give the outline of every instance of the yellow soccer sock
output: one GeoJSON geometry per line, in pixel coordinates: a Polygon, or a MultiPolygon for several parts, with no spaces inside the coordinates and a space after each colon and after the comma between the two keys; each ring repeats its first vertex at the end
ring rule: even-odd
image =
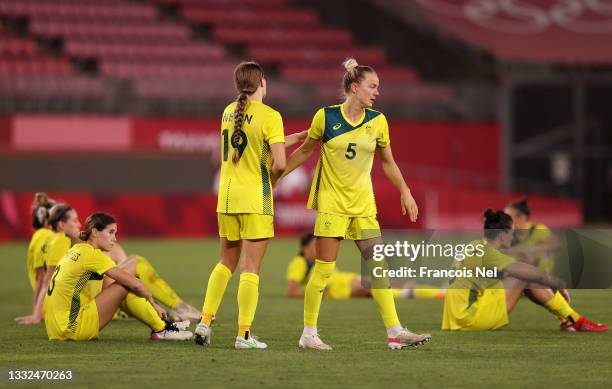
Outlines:
{"type": "Polygon", "coordinates": [[[432,287],[433,288],[426,288],[421,287],[413,289],[413,294],[414,298],[421,299],[432,299],[436,298],[439,299],[443,299],[445,295],[445,291],[441,289],[432,287]]]}
{"type": "Polygon", "coordinates": [[[373,299],[375,300],[378,306],[379,311],[384,323],[386,328],[390,328],[401,323],[400,322],[396,311],[395,302],[393,296],[393,291],[390,289],[372,289],[371,291],[373,299]]]}
{"type": "Polygon", "coordinates": [[[209,279],[204,302],[202,312],[202,318],[201,322],[210,326],[214,315],[215,315],[219,307],[225,292],[228,282],[232,275],[231,269],[221,263],[218,263],[213,270],[209,279]]]}
{"type": "Polygon", "coordinates": [[[239,310],[238,317],[238,323],[239,327],[238,336],[248,339],[250,330],[255,314],[257,306],[259,293],[258,294],[259,276],[254,273],[245,272],[241,274],[240,279],[237,298],[239,310]]]}
{"type": "Polygon", "coordinates": [[[145,285],[152,293],[155,300],[172,309],[176,307],[176,306],[181,300],[167,282],[162,278],[158,274],[148,260],[141,256],[137,256],[137,269],[136,274],[145,285]]]}
{"type": "Polygon", "coordinates": [[[384,270],[388,269],[388,264],[386,260],[376,261],[368,259],[366,263],[371,281],[371,293],[373,298],[377,304],[380,314],[387,329],[399,325],[400,323],[396,310],[394,298],[394,292],[390,285],[388,277],[375,277],[375,275],[379,273],[374,271],[377,266],[384,270]]]}
{"type": "Polygon", "coordinates": [[[548,310],[554,314],[561,320],[569,320],[576,323],[580,318],[582,316],[572,309],[572,308],[565,299],[559,292],[556,292],[553,298],[543,304],[548,310]]]}
{"type": "Polygon", "coordinates": [[[121,307],[131,315],[147,325],[155,332],[161,331],[165,328],[166,324],[159,316],[151,304],[144,298],[136,296],[132,293],[128,293],[128,294],[123,302],[121,307]]]}
{"type": "Polygon", "coordinates": [[[335,262],[322,261],[317,259],[312,270],[312,274],[305,289],[304,302],[304,325],[310,327],[316,327],[319,312],[324,290],[325,290],[329,278],[333,272],[335,267],[335,262]]]}

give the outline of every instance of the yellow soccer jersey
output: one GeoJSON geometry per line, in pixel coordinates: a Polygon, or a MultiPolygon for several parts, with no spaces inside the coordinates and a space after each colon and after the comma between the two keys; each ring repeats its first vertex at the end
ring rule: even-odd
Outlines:
{"type": "Polygon", "coordinates": [[[284,131],[281,115],[275,110],[259,101],[250,101],[246,107],[243,128],[245,136],[242,141],[243,150],[241,158],[237,164],[232,161],[234,149],[231,145],[231,140],[234,130],[234,116],[235,102],[226,107],[223,113],[221,129],[221,170],[217,209],[218,213],[236,214],[243,213],[254,214],[273,215],[273,200],[270,176],[270,169],[272,158],[270,145],[276,143],[284,143],[284,131]]]}
{"type": "Polygon", "coordinates": [[[475,273],[476,267],[484,267],[488,269],[497,268],[498,274],[497,278],[462,277],[456,278],[450,281],[444,304],[443,313],[442,330],[470,329],[477,330],[495,329],[504,326],[508,323],[505,301],[505,291],[502,280],[504,269],[509,265],[516,262],[513,258],[506,255],[497,250],[494,246],[481,240],[478,240],[470,243],[475,246],[480,244],[484,245],[482,257],[477,255],[466,257],[464,261],[454,261],[453,269],[468,269],[475,273]]]}
{"type": "Polygon", "coordinates": [[[456,261],[452,264],[454,269],[464,269],[471,270],[473,277],[462,277],[451,281],[451,288],[462,289],[469,289],[480,292],[487,288],[503,288],[501,281],[503,274],[503,270],[509,265],[516,262],[514,258],[503,253],[498,250],[492,245],[483,240],[477,240],[469,243],[475,247],[482,244],[484,254],[481,256],[475,254],[479,252],[477,250],[473,256],[468,256],[462,261],[456,261]],[[497,268],[497,278],[492,278],[476,277],[476,267],[490,269],[497,268]]]}
{"type": "Polygon", "coordinates": [[[56,266],[62,257],[70,250],[71,244],[71,239],[63,232],[56,232],[49,240],[47,250],[43,257],[45,265],[45,268],[56,266]]]}
{"type": "Polygon", "coordinates": [[[311,271],[314,266],[314,261],[310,262],[304,256],[298,255],[293,258],[289,264],[287,271],[286,279],[289,281],[294,281],[302,285],[306,285],[308,281],[309,277],[311,271]]]}
{"type": "Polygon", "coordinates": [[[363,116],[357,123],[350,122],[344,113],[343,105],[335,105],[320,109],[315,115],[308,133],[309,137],[321,141],[321,153],[313,180],[308,202],[308,208],[331,214],[354,217],[366,217],[375,216],[377,212],[371,178],[371,172],[374,154],[377,147],[385,147],[390,144],[388,123],[384,115],[377,111],[370,109],[365,109],[363,116]]]}
{"type": "Polygon", "coordinates": [[[540,244],[547,240],[552,234],[549,228],[545,224],[540,224],[534,225],[530,223],[526,230],[521,230],[515,231],[515,236],[512,245],[518,247],[528,247],[540,244]]]}
{"type": "Polygon", "coordinates": [[[90,289],[86,287],[90,282],[102,280],[104,273],[117,265],[106,254],[86,243],[78,243],[59,261],[51,280],[44,303],[45,323],[47,327],[52,326],[54,333],[74,332],[77,327],[77,321],[80,308],[94,299],[95,295],[90,295],[90,289]]]}
{"type": "MultiPolygon", "coordinates": [[[[535,246],[544,243],[552,234],[551,230],[544,224],[538,224],[534,225],[530,223],[526,230],[519,230],[515,231],[515,235],[511,246],[522,248],[535,246]]],[[[536,258],[536,265],[546,271],[552,272],[554,265],[554,258],[547,255],[538,255],[536,258]]]]}
{"type": "Polygon", "coordinates": [[[27,262],[27,269],[28,277],[33,290],[36,286],[36,269],[39,268],[45,267],[44,258],[44,254],[47,249],[49,239],[54,235],[53,231],[47,228],[41,228],[36,230],[32,236],[28,249],[27,262]]]}

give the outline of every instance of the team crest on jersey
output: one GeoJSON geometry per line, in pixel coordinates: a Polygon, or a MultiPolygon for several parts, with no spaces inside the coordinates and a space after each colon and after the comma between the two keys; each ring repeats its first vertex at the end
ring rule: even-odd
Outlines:
{"type": "Polygon", "coordinates": [[[324,224],[325,228],[325,229],[329,230],[331,226],[331,221],[327,220],[327,222],[326,220],[324,224]]]}
{"type": "Polygon", "coordinates": [[[337,130],[341,128],[342,126],[342,124],[340,123],[335,124],[332,128],[334,129],[332,130],[337,130]]]}

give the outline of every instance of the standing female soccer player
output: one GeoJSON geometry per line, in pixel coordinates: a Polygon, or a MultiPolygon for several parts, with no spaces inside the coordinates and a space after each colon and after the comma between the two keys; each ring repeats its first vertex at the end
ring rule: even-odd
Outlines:
{"type": "Polygon", "coordinates": [[[266,81],[261,67],[256,62],[243,62],[235,68],[234,79],[239,95],[236,101],[227,106],[223,113],[221,125],[221,169],[217,208],[221,253],[221,259],[212,272],[209,279],[202,311],[202,318],[195,331],[197,344],[210,345],[212,320],[218,310],[228,282],[238,263],[242,252],[244,252],[237,298],[239,311],[238,318],[238,332],[235,342],[235,349],[264,349],[268,346],[251,335],[251,328],[258,300],[259,271],[269,238],[274,237],[272,185],[281,175],[286,165],[284,132],[281,115],[262,102],[266,95],[266,81]]]}
{"type": "Polygon", "coordinates": [[[161,319],[166,314],[153,300],[151,292],[134,275],[137,261],[131,261],[125,270],[113,262],[103,251],[109,251],[116,241],[117,224],[112,216],[102,213],[94,213],[87,218],[84,231],[79,236],[84,243],[76,243],[57,264],[47,291],[44,303],[44,316],[47,333],[50,340],[89,340],[97,338],[100,330],[110,322],[121,303],[129,298],[142,301],[147,315],[151,317],[152,340],[187,340],[193,335],[187,331],[181,331],[172,323],[166,323],[161,319]],[[113,280],[101,291],[93,284],[102,280],[104,275],[113,280]]]}
{"type": "MultiPolygon", "coordinates": [[[[326,350],[332,349],[319,338],[317,331],[317,320],[323,293],[334,270],[340,242],[345,238],[354,240],[359,250],[365,254],[366,250],[376,244],[382,243],[380,228],[376,218],[376,205],[370,176],[374,154],[380,158],[385,175],[401,193],[401,206],[403,214],[408,214],[411,221],[417,221],[418,208],[393,158],[390,145],[388,123],[383,114],[370,108],[378,96],[379,79],[372,67],[360,65],[352,58],[343,63],[346,70],[342,83],[345,96],[345,103],[320,109],[315,115],[306,140],[289,158],[285,175],[305,162],[312,153],[316,145],[321,144],[321,153],[307,206],[318,211],[314,233],[316,237],[316,261],[305,290],[304,307],[304,330],[299,342],[299,347],[326,350]]],[[[424,343],[432,339],[429,334],[417,335],[401,326],[397,315],[392,290],[388,288],[372,288],[372,296],[377,304],[387,330],[389,348],[396,349],[424,343]]]]}
{"type": "Polygon", "coordinates": [[[526,198],[507,204],[504,211],[512,217],[514,229],[514,238],[512,243],[512,247],[504,251],[507,254],[514,256],[524,257],[527,261],[545,271],[550,272],[554,271],[554,252],[559,246],[559,241],[545,224],[534,224],[531,220],[531,211],[526,198]]]}
{"type": "Polygon", "coordinates": [[[493,211],[489,209],[485,210],[484,232],[485,240],[472,242],[473,246],[483,245],[483,255],[474,255],[466,257],[463,261],[456,261],[453,266],[455,269],[470,270],[474,273],[477,267],[497,270],[501,278],[465,277],[457,277],[451,281],[445,300],[442,326],[442,330],[493,330],[508,325],[508,314],[512,311],[523,294],[535,303],[544,307],[562,321],[560,326],[561,330],[570,331],[593,332],[607,331],[608,327],[588,320],[574,310],[568,303],[568,295],[562,280],[529,264],[520,262],[500,251],[509,248],[513,239],[512,228],[512,218],[502,211],[493,211]]]}
{"type": "Polygon", "coordinates": [[[32,206],[32,225],[35,231],[32,236],[28,249],[27,258],[27,274],[33,291],[32,304],[32,315],[14,318],[18,323],[25,324],[32,324],[40,322],[41,318],[36,321],[36,303],[45,289],[43,286],[45,275],[44,252],[47,250],[48,242],[54,234],[48,222],[49,216],[49,209],[56,203],[52,200],[45,193],[36,193],[34,199],[32,206]]]}

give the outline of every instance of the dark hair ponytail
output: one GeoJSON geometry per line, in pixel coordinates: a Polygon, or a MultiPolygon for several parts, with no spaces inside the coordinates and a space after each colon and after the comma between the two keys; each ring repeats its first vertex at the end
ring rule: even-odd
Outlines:
{"type": "Polygon", "coordinates": [[[60,222],[66,222],[68,219],[68,215],[69,211],[74,210],[69,204],[63,203],[56,204],[50,209],[48,222],[54,231],[57,231],[58,226],[60,222]]]}
{"type": "Polygon", "coordinates": [[[530,217],[531,213],[531,211],[528,205],[528,200],[526,197],[519,200],[513,202],[509,204],[509,206],[525,216],[530,217]]]}
{"type": "Polygon", "coordinates": [[[484,234],[487,239],[494,239],[501,233],[512,229],[512,218],[507,214],[501,210],[495,211],[491,209],[486,209],[484,213],[484,234]]]}
{"type": "Polygon", "coordinates": [[[32,225],[34,229],[39,229],[45,227],[48,221],[50,215],[49,211],[56,202],[48,197],[46,193],[42,192],[35,193],[35,196],[32,205],[32,225]]]}
{"type": "Polygon", "coordinates": [[[116,223],[115,219],[112,215],[101,212],[97,212],[92,214],[86,219],[85,226],[85,230],[79,233],[79,239],[83,241],[87,241],[90,237],[93,229],[100,231],[104,230],[107,226],[111,224],[116,223]]]}
{"type": "Polygon", "coordinates": [[[304,247],[308,245],[315,237],[313,233],[308,232],[303,234],[300,238],[300,250],[299,254],[304,257],[304,247]]]}

